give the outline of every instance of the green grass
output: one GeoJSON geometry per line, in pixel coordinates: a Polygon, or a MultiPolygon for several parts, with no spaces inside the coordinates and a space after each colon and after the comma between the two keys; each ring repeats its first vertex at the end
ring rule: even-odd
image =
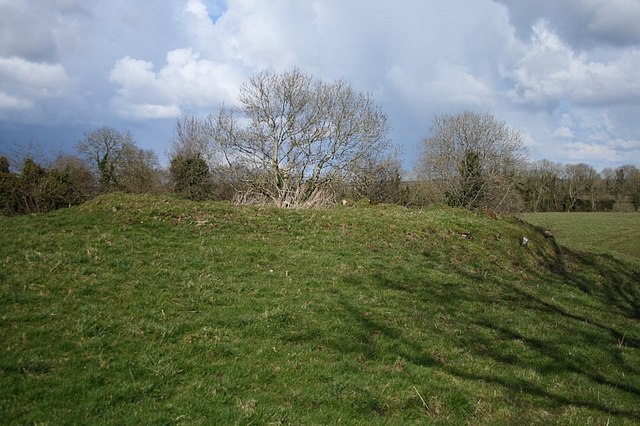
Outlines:
{"type": "Polygon", "coordinates": [[[559,244],[579,250],[600,253],[607,252],[612,253],[617,256],[623,256],[640,261],[640,213],[529,213],[521,215],[523,219],[535,225],[551,230],[559,244]]]}
{"type": "Polygon", "coordinates": [[[612,255],[562,250],[535,228],[516,219],[503,220],[443,207],[420,211],[388,206],[360,206],[304,211],[186,202],[174,198],[112,194],[78,207],[42,215],[0,219],[0,416],[4,424],[518,424],[526,423],[633,424],[640,422],[640,266],[612,255]],[[519,245],[523,234],[531,240],[527,246],[519,245]]]}

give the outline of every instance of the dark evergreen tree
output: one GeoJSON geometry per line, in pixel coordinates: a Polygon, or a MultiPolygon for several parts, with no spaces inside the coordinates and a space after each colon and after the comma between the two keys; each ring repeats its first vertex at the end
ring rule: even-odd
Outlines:
{"type": "Polygon", "coordinates": [[[459,166],[459,184],[445,193],[447,205],[472,209],[482,206],[485,199],[484,189],[485,185],[483,177],[481,160],[478,154],[470,150],[466,150],[459,166]]]}
{"type": "Polygon", "coordinates": [[[203,200],[211,197],[212,187],[212,180],[210,171],[206,162],[201,156],[197,155],[188,156],[177,154],[171,159],[170,171],[174,184],[174,189],[177,194],[183,197],[194,200],[203,200]]]}

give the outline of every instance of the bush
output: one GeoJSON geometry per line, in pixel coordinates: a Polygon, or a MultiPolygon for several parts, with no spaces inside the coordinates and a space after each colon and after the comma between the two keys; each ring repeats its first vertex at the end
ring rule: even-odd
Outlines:
{"type": "Polygon", "coordinates": [[[205,160],[199,155],[188,155],[177,154],[171,160],[170,171],[174,184],[174,191],[182,197],[193,200],[204,200],[211,197],[213,186],[211,175],[209,168],[205,160]]]}
{"type": "Polygon", "coordinates": [[[614,207],[615,203],[615,199],[610,198],[612,199],[601,199],[596,201],[596,210],[599,211],[612,211],[614,207]]]}
{"type": "Polygon", "coordinates": [[[71,185],[71,191],[68,195],[68,203],[73,205],[80,204],[86,201],[97,194],[98,190],[98,181],[96,177],[84,161],[77,157],[69,155],[59,155],[52,164],[52,170],[64,174],[71,185]]]}
{"type": "Polygon", "coordinates": [[[24,162],[21,172],[17,174],[11,173],[8,169],[8,163],[6,159],[0,160],[0,209],[3,214],[9,215],[46,212],[77,203],[74,193],[72,182],[67,174],[59,170],[47,170],[28,157],[24,162]]]}

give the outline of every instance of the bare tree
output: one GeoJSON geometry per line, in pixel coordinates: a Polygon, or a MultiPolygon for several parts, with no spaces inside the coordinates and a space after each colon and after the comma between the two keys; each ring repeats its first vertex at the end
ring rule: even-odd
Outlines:
{"type": "Polygon", "coordinates": [[[170,155],[171,158],[178,156],[185,158],[201,158],[207,161],[209,168],[214,161],[214,152],[210,143],[210,134],[207,121],[193,116],[182,116],[176,122],[170,155]]]}
{"type": "Polygon", "coordinates": [[[77,157],[70,155],[66,155],[60,154],[54,161],[52,165],[52,169],[64,174],[68,179],[71,185],[70,204],[78,204],[83,202],[95,195],[96,189],[96,178],[85,161],[77,157]]]}
{"type": "Polygon", "coordinates": [[[424,139],[421,158],[417,170],[418,175],[441,186],[446,202],[452,206],[468,208],[490,208],[498,210],[507,210],[517,208],[520,202],[517,188],[517,174],[525,164],[526,154],[520,134],[489,114],[482,115],[468,111],[457,115],[442,115],[435,118],[430,132],[430,136],[424,139]]]}
{"type": "Polygon", "coordinates": [[[88,133],[77,145],[77,149],[85,158],[98,174],[100,191],[118,190],[135,193],[150,192],[157,192],[161,190],[159,163],[154,151],[141,149],[137,146],[128,130],[121,131],[108,127],[103,127],[88,133]]]}
{"type": "Polygon", "coordinates": [[[520,190],[523,196],[525,203],[525,209],[532,211],[558,211],[562,210],[562,204],[564,200],[564,183],[562,179],[564,172],[564,165],[544,159],[530,164],[523,172],[523,180],[520,190]]]}
{"type": "Polygon", "coordinates": [[[630,166],[628,180],[627,179],[628,194],[635,211],[638,211],[640,208],[640,171],[634,166],[630,166]]]}
{"type": "Polygon", "coordinates": [[[618,206],[617,208],[622,210],[632,208],[637,211],[640,207],[640,171],[635,165],[624,165],[615,169],[615,180],[613,183],[616,199],[618,206]]]}
{"type": "Polygon", "coordinates": [[[177,120],[170,155],[171,164],[169,169],[174,191],[178,194],[186,198],[197,200],[211,199],[216,200],[232,200],[236,192],[243,190],[243,185],[230,173],[229,168],[225,163],[218,146],[212,141],[212,118],[203,119],[192,116],[183,116],[177,120]]]}
{"type": "Polygon", "coordinates": [[[160,180],[160,165],[156,155],[153,151],[141,149],[132,143],[128,143],[123,147],[118,160],[113,166],[113,172],[115,179],[114,189],[132,193],[157,193],[162,192],[162,187],[160,180]]]}
{"type": "Polygon", "coordinates": [[[245,195],[274,203],[279,206],[303,207],[326,201],[331,193],[330,185],[332,178],[344,178],[351,166],[371,152],[385,152],[389,147],[387,116],[374,104],[371,96],[354,91],[347,83],[340,81],[329,83],[315,80],[298,69],[283,74],[263,73],[254,76],[242,86],[239,99],[242,106],[239,112],[223,107],[217,116],[210,116],[208,121],[212,138],[230,174],[249,185],[250,193],[245,195]]]}
{"type": "Polygon", "coordinates": [[[599,176],[594,168],[584,163],[572,164],[564,166],[564,178],[566,189],[566,196],[565,207],[566,211],[570,211],[574,209],[580,196],[588,196],[591,210],[596,210],[596,193],[597,183],[599,176]]]}
{"type": "Polygon", "coordinates": [[[373,202],[407,204],[407,200],[406,187],[402,187],[402,168],[397,153],[381,153],[371,152],[352,165],[346,177],[346,195],[354,199],[358,199],[367,198],[373,202]]]}
{"type": "Polygon", "coordinates": [[[88,161],[98,174],[101,190],[105,191],[112,189],[117,184],[115,170],[116,165],[120,160],[124,150],[127,145],[133,145],[133,140],[131,134],[128,130],[122,132],[110,127],[103,127],[85,134],[84,138],[77,144],[77,150],[88,161]]]}

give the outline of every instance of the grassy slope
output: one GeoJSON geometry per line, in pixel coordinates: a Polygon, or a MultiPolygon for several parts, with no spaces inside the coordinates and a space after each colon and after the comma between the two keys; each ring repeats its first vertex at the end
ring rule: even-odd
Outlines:
{"type": "Polygon", "coordinates": [[[562,244],[579,250],[593,252],[611,252],[617,255],[621,255],[640,261],[640,213],[528,213],[522,215],[523,219],[536,225],[552,230],[557,240],[562,244]]]}
{"type": "Polygon", "coordinates": [[[297,423],[523,423],[575,422],[582,424],[635,423],[640,422],[640,266],[606,255],[563,252],[529,225],[443,208],[420,212],[385,206],[360,206],[322,211],[294,211],[187,202],[174,199],[113,194],[76,208],[37,216],[0,219],[0,343],[0,417],[7,423],[297,423]],[[524,234],[532,241],[524,248],[518,243],[524,234]],[[460,236],[471,230],[473,240],[460,236]]]}

